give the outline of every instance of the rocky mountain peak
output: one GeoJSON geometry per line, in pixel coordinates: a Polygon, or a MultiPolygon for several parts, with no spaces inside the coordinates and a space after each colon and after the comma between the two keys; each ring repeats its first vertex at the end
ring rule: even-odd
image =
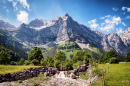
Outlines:
{"type": "Polygon", "coordinates": [[[27,24],[23,23],[17,28],[19,29],[25,27],[26,25],[27,24]]]}
{"type": "Polygon", "coordinates": [[[65,15],[65,16],[69,16],[67,12],[65,15]]]}
{"type": "Polygon", "coordinates": [[[129,28],[122,32],[122,34],[120,34],[120,38],[122,39],[125,44],[126,46],[127,44],[127,48],[128,46],[130,50],[130,26],[129,28]]]}
{"type": "Polygon", "coordinates": [[[6,30],[13,30],[17,28],[15,26],[8,23],[9,22],[5,22],[2,20],[0,20],[0,28],[6,30]]]}
{"type": "Polygon", "coordinates": [[[34,19],[36,20],[32,20],[28,25],[31,27],[38,27],[45,26],[47,23],[47,21],[42,19],[34,19]]]}
{"type": "Polygon", "coordinates": [[[108,36],[119,36],[117,34],[112,32],[113,33],[109,33],[108,36]]]}

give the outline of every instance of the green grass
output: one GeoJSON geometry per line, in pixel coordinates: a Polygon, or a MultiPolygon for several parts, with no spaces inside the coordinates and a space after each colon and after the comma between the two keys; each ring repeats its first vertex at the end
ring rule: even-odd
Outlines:
{"type": "Polygon", "coordinates": [[[65,54],[66,58],[70,59],[72,55],[73,56],[77,51],[78,50],[80,50],[80,48],[76,43],[72,42],[65,42],[67,43],[62,43],[55,46],[51,48],[44,50],[42,50],[43,56],[46,58],[48,56],[53,58],[57,53],[59,51],[63,51],[65,54]]]}
{"type": "Polygon", "coordinates": [[[28,66],[22,65],[24,66],[19,66],[5,65],[0,65],[0,74],[11,73],[22,71],[23,71],[30,68],[35,67],[41,67],[39,66],[28,66]]]}
{"type": "MultiPolygon", "coordinates": [[[[121,63],[117,64],[105,64],[104,67],[107,71],[105,83],[105,86],[130,86],[130,63],[121,63]],[[108,65],[109,67],[109,74],[108,71],[108,65]]],[[[92,84],[92,86],[102,86],[103,85],[102,82],[102,77],[99,77],[99,78],[96,84],[92,84]]],[[[103,68],[103,64],[101,64],[97,66],[100,68],[103,68]]]]}
{"type": "Polygon", "coordinates": [[[80,77],[81,79],[86,80],[88,79],[88,74],[84,74],[86,75],[81,75],[80,77]]]}

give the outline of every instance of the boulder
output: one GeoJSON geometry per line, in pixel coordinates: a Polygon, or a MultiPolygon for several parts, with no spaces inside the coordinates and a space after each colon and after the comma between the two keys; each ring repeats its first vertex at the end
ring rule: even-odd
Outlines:
{"type": "Polygon", "coordinates": [[[46,77],[50,75],[49,72],[45,72],[44,75],[46,77]]]}
{"type": "Polygon", "coordinates": [[[76,75],[73,73],[71,73],[70,76],[70,78],[75,79],[76,79],[76,75]]]}

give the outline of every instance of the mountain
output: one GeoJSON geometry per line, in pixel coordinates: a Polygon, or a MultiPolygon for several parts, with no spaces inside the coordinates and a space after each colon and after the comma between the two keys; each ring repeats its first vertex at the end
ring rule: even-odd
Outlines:
{"type": "Polygon", "coordinates": [[[7,35],[8,34],[7,31],[5,31],[1,29],[0,30],[0,51],[3,50],[7,52],[10,56],[12,61],[17,61],[21,59],[19,58],[23,58],[27,59],[27,53],[21,49],[20,49],[17,47],[15,46],[19,46],[19,47],[23,44],[21,44],[13,39],[14,38],[10,38],[12,37],[7,35]]]}
{"type": "Polygon", "coordinates": [[[17,28],[15,26],[8,23],[9,22],[5,22],[2,20],[0,20],[0,28],[6,30],[13,30],[17,28]]]}
{"type": "MultiPolygon", "coordinates": [[[[37,46],[41,47],[50,46],[50,47],[55,45],[58,44],[64,43],[67,41],[74,42],[78,44],[81,49],[87,48],[86,49],[92,50],[89,45],[89,44],[94,46],[100,49],[107,51],[111,49],[115,50],[115,51],[118,55],[125,56],[127,52],[130,52],[130,47],[127,47],[128,42],[124,42],[124,41],[121,37],[114,33],[106,34],[104,34],[100,32],[91,30],[90,28],[84,25],[80,24],[72,19],[72,17],[67,14],[65,14],[65,15],[57,17],[49,21],[44,20],[40,19],[36,19],[32,21],[28,24],[21,24],[18,28],[18,29],[12,32],[11,31],[12,36],[19,40],[20,41],[24,44],[28,46],[37,46]]],[[[128,34],[130,34],[129,32],[128,34]]]]}
{"type": "Polygon", "coordinates": [[[122,32],[122,34],[120,34],[120,37],[126,46],[130,48],[130,26],[129,28],[122,32]]]}

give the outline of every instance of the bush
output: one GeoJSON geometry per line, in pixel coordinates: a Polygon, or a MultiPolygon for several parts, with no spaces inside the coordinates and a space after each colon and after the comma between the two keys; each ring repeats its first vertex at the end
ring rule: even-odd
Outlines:
{"type": "Polygon", "coordinates": [[[65,65],[66,68],[70,70],[74,69],[73,68],[73,64],[72,61],[70,61],[68,60],[65,65]]]}
{"type": "Polygon", "coordinates": [[[31,62],[32,64],[37,65],[39,64],[39,61],[37,59],[33,59],[31,62]]]}
{"type": "Polygon", "coordinates": [[[55,60],[54,65],[54,67],[59,68],[60,67],[60,63],[62,63],[58,60],[55,60]]]}
{"type": "Polygon", "coordinates": [[[42,64],[40,65],[46,66],[47,64],[47,63],[43,58],[40,63],[42,64]]]}
{"type": "Polygon", "coordinates": [[[78,66],[83,65],[83,61],[78,61],[78,62],[73,64],[73,68],[77,68],[78,66]]]}
{"type": "Polygon", "coordinates": [[[17,65],[17,62],[12,61],[11,60],[10,65],[17,65]]]}
{"type": "Polygon", "coordinates": [[[109,61],[110,64],[117,63],[119,63],[119,61],[116,57],[112,57],[109,61]]]}
{"type": "Polygon", "coordinates": [[[125,58],[126,63],[127,62],[130,62],[130,52],[128,52],[125,58]]]}
{"type": "Polygon", "coordinates": [[[102,74],[102,69],[96,68],[95,67],[92,71],[92,75],[93,74],[101,76],[102,74]]]}
{"type": "Polygon", "coordinates": [[[19,65],[23,65],[24,63],[24,58],[21,58],[19,62],[19,65]]]}
{"type": "Polygon", "coordinates": [[[39,86],[40,84],[36,82],[34,82],[34,86],[39,86]]]}
{"type": "Polygon", "coordinates": [[[27,60],[25,60],[24,64],[25,62],[25,65],[30,65],[31,63],[27,60]]]}
{"type": "Polygon", "coordinates": [[[88,78],[88,74],[82,75],[84,74],[80,75],[80,78],[84,80],[87,80],[88,78]]]}

